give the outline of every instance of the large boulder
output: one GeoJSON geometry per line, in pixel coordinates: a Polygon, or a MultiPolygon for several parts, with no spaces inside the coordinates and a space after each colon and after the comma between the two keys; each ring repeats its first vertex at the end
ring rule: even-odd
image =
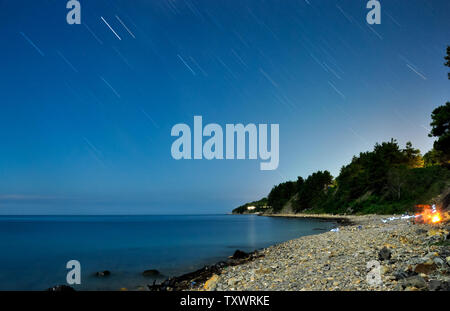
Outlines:
{"type": "Polygon", "coordinates": [[[382,247],[384,248],[380,250],[378,256],[380,261],[390,260],[389,259],[391,258],[392,254],[390,250],[386,247],[382,247]]]}
{"type": "Polygon", "coordinates": [[[418,264],[414,269],[414,273],[415,272],[419,274],[423,273],[424,274],[429,274],[435,271],[437,268],[436,264],[431,260],[418,264]]]}
{"type": "Polygon", "coordinates": [[[428,289],[431,291],[450,291],[450,283],[445,281],[437,280],[430,280],[428,284],[428,289]]]}
{"type": "Polygon", "coordinates": [[[143,276],[148,277],[153,277],[160,276],[161,274],[158,270],[154,269],[148,269],[150,270],[145,270],[142,274],[143,276]]]}
{"type": "Polygon", "coordinates": [[[427,285],[425,281],[421,276],[417,275],[415,275],[402,280],[402,284],[401,284],[403,288],[407,288],[411,287],[419,289],[423,289],[427,287],[427,285]]]}
{"type": "Polygon", "coordinates": [[[103,270],[105,271],[100,271],[95,273],[96,276],[99,277],[106,277],[111,275],[111,272],[108,270],[103,270]]]}
{"type": "Polygon", "coordinates": [[[410,270],[400,271],[402,270],[397,270],[394,274],[395,280],[400,281],[398,280],[406,279],[410,277],[418,275],[418,273],[410,270]]]}
{"type": "Polygon", "coordinates": [[[251,255],[250,254],[240,250],[236,250],[231,258],[234,259],[242,259],[247,258],[251,255]]]}
{"type": "Polygon", "coordinates": [[[72,287],[67,285],[58,285],[51,288],[48,288],[47,291],[54,292],[73,292],[76,290],[72,287]]]}

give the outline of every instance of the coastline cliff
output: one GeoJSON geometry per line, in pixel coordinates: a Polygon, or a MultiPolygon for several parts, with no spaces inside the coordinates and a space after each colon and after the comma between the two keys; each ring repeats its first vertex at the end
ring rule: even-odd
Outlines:
{"type": "Polygon", "coordinates": [[[450,203],[450,166],[448,162],[441,162],[431,161],[427,154],[423,157],[419,150],[413,148],[411,143],[407,143],[405,148],[401,148],[394,139],[390,141],[375,145],[372,151],[361,153],[353,158],[349,164],[342,167],[339,175],[335,178],[327,171],[319,171],[312,174],[305,179],[300,177],[295,181],[288,181],[274,186],[266,198],[248,203],[233,209],[232,214],[262,214],[266,215],[281,214],[296,214],[300,213],[319,214],[361,215],[368,214],[397,214],[414,212],[416,205],[431,204],[436,204],[442,209],[446,209],[450,203]]]}

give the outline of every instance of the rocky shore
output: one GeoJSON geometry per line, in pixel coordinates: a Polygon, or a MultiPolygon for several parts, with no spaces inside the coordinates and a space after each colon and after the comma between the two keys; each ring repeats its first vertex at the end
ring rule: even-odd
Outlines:
{"type": "MultiPolygon", "coordinates": [[[[238,250],[226,260],[177,277],[170,278],[158,284],[154,283],[146,286],[140,286],[137,290],[164,291],[203,290],[210,291],[261,291],[265,290],[284,291],[420,291],[424,290],[435,291],[450,291],[450,215],[447,211],[444,218],[448,221],[437,224],[416,224],[413,219],[398,219],[401,217],[371,215],[357,216],[315,215],[311,214],[291,215],[266,215],[273,217],[294,217],[333,220],[338,223],[338,227],[329,232],[299,238],[250,253],[246,253],[238,250]]],[[[74,289],[65,285],[49,288],[48,291],[68,291],[74,289]]],[[[96,273],[98,277],[110,276],[109,270],[96,273]]],[[[154,276],[160,272],[156,270],[147,270],[143,273],[154,276]]]]}
{"type": "Polygon", "coordinates": [[[185,289],[230,291],[261,290],[291,291],[358,290],[400,291],[405,290],[450,290],[450,223],[433,225],[425,224],[414,224],[412,220],[400,219],[382,222],[390,217],[369,215],[365,216],[279,215],[279,217],[298,217],[339,218],[343,220],[345,225],[340,226],[339,230],[303,237],[273,246],[254,253],[240,263],[233,265],[224,264],[203,277],[202,281],[190,283],[185,279],[185,289]]]}

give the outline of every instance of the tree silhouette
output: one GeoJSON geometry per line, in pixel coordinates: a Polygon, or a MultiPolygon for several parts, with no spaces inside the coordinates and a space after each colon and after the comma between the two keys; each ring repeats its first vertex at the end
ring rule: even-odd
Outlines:
{"type": "MultiPolygon", "coordinates": [[[[450,158],[450,102],[447,102],[446,104],[437,108],[433,111],[431,116],[432,120],[431,125],[432,129],[429,135],[431,137],[437,137],[437,139],[434,143],[434,149],[442,154],[442,162],[449,162],[450,158]]],[[[448,61],[443,65],[450,67],[450,45],[447,48],[447,55],[444,59],[448,61]]],[[[450,80],[450,72],[448,76],[450,80]]]]}
{"type": "MultiPolygon", "coordinates": [[[[447,56],[445,56],[445,60],[447,60],[447,62],[443,64],[446,65],[444,66],[450,67],[450,46],[448,46],[447,49],[447,56]]],[[[448,77],[450,80],[450,73],[448,73],[448,77]]]]}

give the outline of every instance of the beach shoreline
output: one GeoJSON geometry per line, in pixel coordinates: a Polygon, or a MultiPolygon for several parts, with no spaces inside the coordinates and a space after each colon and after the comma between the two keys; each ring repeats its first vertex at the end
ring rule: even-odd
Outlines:
{"type": "Polygon", "coordinates": [[[369,215],[356,216],[352,215],[282,214],[260,216],[299,218],[313,218],[327,220],[336,220],[339,224],[337,231],[305,236],[277,244],[251,253],[246,258],[230,259],[185,275],[167,280],[159,285],[148,286],[150,290],[216,290],[220,291],[277,290],[295,291],[308,290],[318,291],[329,290],[387,290],[439,290],[448,286],[450,279],[449,275],[450,247],[444,244],[438,245],[448,238],[450,228],[449,224],[430,225],[422,224],[414,224],[411,220],[399,219],[383,222],[391,216],[369,215]],[[375,271],[379,276],[379,284],[369,282],[366,275],[375,271]],[[370,261],[375,261],[379,264],[374,271],[367,268],[370,261]]]}
{"type": "Polygon", "coordinates": [[[260,216],[269,217],[293,218],[315,219],[327,221],[335,221],[340,225],[352,225],[356,224],[361,221],[358,217],[361,217],[359,216],[342,215],[322,214],[260,214],[260,216]]]}

